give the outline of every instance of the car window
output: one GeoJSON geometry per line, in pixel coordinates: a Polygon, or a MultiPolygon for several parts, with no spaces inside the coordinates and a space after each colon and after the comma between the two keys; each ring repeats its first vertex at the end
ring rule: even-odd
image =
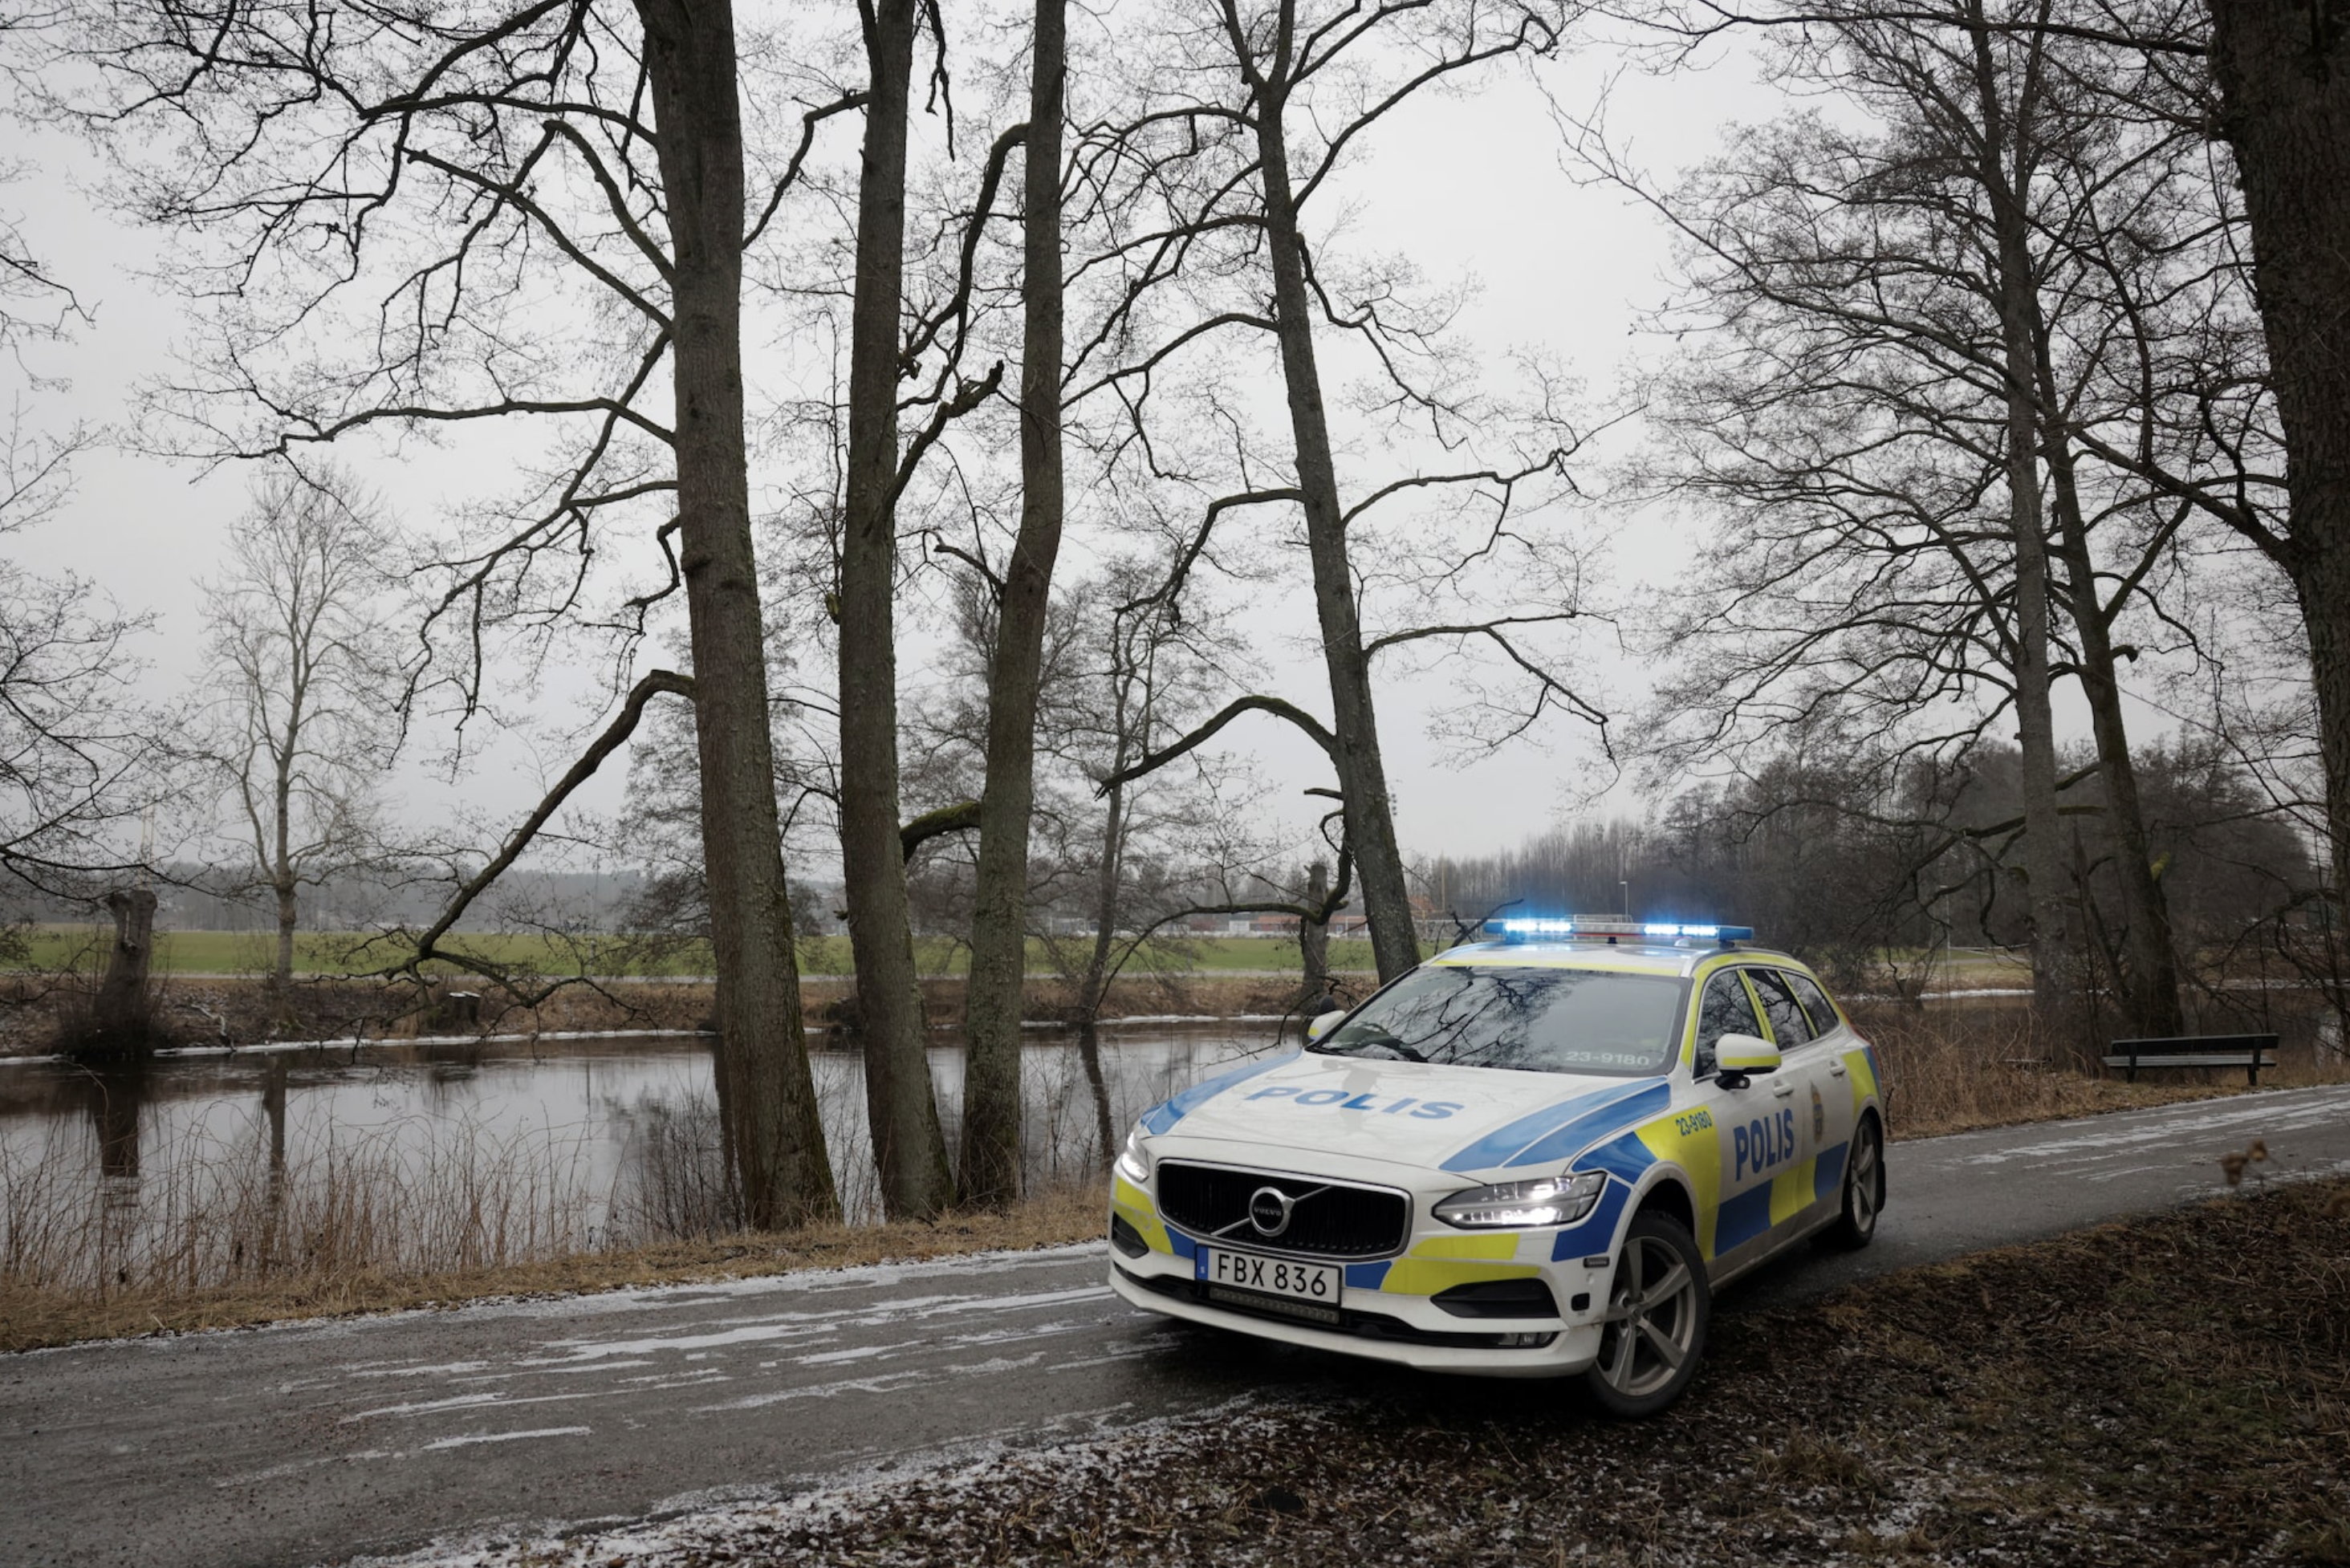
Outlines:
{"type": "Polygon", "coordinates": [[[1780,971],[1757,968],[1746,971],[1772,1026],[1774,1040],[1783,1052],[1808,1043],[1815,1037],[1811,1024],[1784,976],[1780,971]]]}
{"type": "Polygon", "coordinates": [[[1686,983],[1678,977],[1561,968],[1433,964],[1412,972],[1370,999],[1339,1027],[1307,1049],[1319,1054],[1531,1071],[1630,1076],[1667,1072],[1680,1034],[1686,983]]]}
{"type": "Polygon", "coordinates": [[[1708,982],[1700,1006],[1693,1071],[1700,1078],[1717,1071],[1716,1045],[1722,1033],[1739,1033],[1761,1036],[1762,1030],[1748,993],[1734,971],[1722,971],[1708,982]]]}
{"type": "Polygon", "coordinates": [[[1807,976],[1789,972],[1785,977],[1814,1024],[1816,1035],[1824,1036],[1841,1025],[1841,1017],[1822,989],[1807,976]]]}

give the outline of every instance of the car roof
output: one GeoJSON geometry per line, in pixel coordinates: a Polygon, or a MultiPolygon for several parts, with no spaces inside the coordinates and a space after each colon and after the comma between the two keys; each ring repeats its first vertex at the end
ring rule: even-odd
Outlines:
{"type": "Polygon", "coordinates": [[[1810,972],[1797,959],[1775,950],[1751,947],[1687,946],[1669,942],[1628,940],[1607,944],[1583,941],[1483,941],[1452,948],[1430,959],[1429,963],[1454,967],[1572,969],[1687,977],[1712,959],[1759,961],[1810,972]]]}

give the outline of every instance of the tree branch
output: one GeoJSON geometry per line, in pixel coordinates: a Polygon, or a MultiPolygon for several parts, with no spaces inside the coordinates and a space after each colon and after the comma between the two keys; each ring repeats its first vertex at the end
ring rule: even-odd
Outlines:
{"type": "Polygon", "coordinates": [[[1331,732],[1308,713],[1280,698],[1252,694],[1235,700],[1200,727],[1169,747],[1148,754],[1133,764],[1097,782],[1096,795],[1106,794],[1110,789],[1143,776],[1198,748],[1235,719],[1249,711],[1262,711],[1287,720],[1312,739],[1326,753],[1335,753],[1336,742],[1331,732]]]}
{"type": "Polygon", "coordinates": [[[902,856],[910,863],[920,846],[931,839],[951,833],[977,829],[981,823],[982,802],[975,800],[966,800],[926,813],[901,826],[900,834],[902,856]]]}
{"type": "Polygon", "coordinates": [[[404,973],[421,977],[421,964],[435,957],[503,981],[503,972],[476,960],[439,951],[437,945],[476,899],[518,858],[573,792],[595,774],[604,760],[630,738],[652,697],[666,692],[691,699],[694,686],[690,676],[658,669],[636,682],[619,712],[482,869],[463,884],[404,961],[380,972],[389,977],[404,973]]]}

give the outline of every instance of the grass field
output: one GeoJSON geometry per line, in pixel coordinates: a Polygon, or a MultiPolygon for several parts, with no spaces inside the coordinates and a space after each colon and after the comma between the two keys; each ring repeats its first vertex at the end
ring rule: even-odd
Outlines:
{"type": "MultiPolygon", "coordinates": [[[[660,977],[708,975],[713,965],[706,947],[698,943],[653,961],[630,940],[604,934],[572,937],[479,933],[460,935],[445,944],[494,962],[540,973],[660,977]]],[[[264,971],[272,959],[272,938],[263,933],[180,931],[157,934],[155,969],[160,973],[229,974],[264,971]]],[[[1295,969],[1301,961],[1295,941],[1269,938],[1203,938],[1169,946],[1154,953],[1149,967],[1206,972],[1295,969]]],[[[410,950],[402,942],[357,934],[302,933],[296,937],[296,970],[304,974],[328,975],[375,971],[397,962],[410,950]]],[[[109,928],[54,926],[36,927],[32,939],[31,967],[42,971],[102,968],[112,937],[109,928]]],[[[804,973],[839,974],[851,971],[848,940],[834,935],[801,943],[804,973]]],[[[967,961],[967,949],[944,939],[918,939],[917,961],[927,974],[961,974],[967,961]]],[[[1333,940],[1329,953],[1334,969],[1367,971],[1374,966],[1368,942],[1333,940]]],[[[1056,972],[1044,943],[1031,941],[1028,964],[1032,974],[1056,972]]]]}

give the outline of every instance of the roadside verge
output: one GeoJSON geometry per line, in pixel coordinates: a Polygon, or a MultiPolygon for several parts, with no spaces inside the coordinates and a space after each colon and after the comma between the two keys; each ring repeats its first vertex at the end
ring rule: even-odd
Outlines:
{"type": "MultiPolygon", "coordinates": [[[[1679,1407],[1645,1425],[1610,1424],[1556,1386],[1420,1379],[1381,1401],[1289,1403],[1275,1390],[1253,1404],[990,1460],[940,1475],[570,1536],[402,1558],[474,1564],[943,1564],[1036,1563],[1423,1564],[1898,1562],[2350,1563],[2350,1181],[2278,1188],[1887,1275],[1804,1307],[1719,1314],[1705,1372],[1679,1407]]],[[[1246,1358],[1247,1345],[1201,1335],[1201,1352],[1246,1358]]]]}

